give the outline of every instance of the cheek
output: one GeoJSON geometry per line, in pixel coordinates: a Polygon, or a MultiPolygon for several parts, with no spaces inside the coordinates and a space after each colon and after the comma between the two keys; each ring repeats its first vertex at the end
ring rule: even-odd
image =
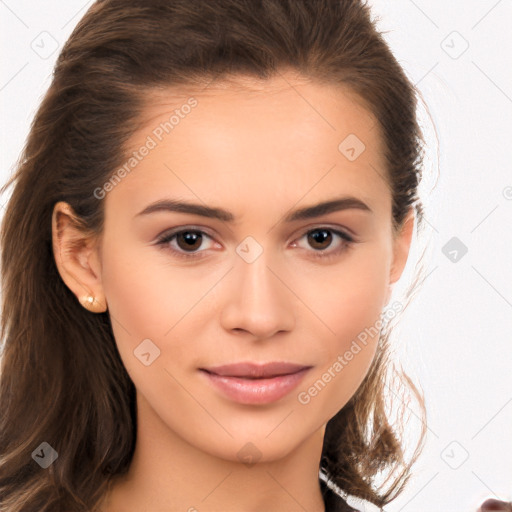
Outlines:
{"type": "Polygon", "coordinates": [[[202,270],[198,267],[180,267],[169,264],[164,253],[152,248],[129,248],[130,245],[111,238],[109,245],[104,247],[104,257],[102,267],[102,280],[114,335],[121,356],[128,372],[139,371],[141,365],[134,352],[144,340],[149,339],[161,351],[160,365],[165,359],[180,367],[190,359],[190,341],[199,337],[202,320],[198,315],[210,299],[209,292],[225,272],[221,269],[217,272],[202,270]]]}
{"type": "Polygon", "coordinates": [[[318,352],[320,362],[315,371],[302,386],[297,397],[298,402],[328,419],[338,412],[354,394],[368,372],[376,352],[381,326],[380,320],[387,289],[389,270],[389,256],[385,249],[369,248],[364,251],[359,251],[345,267],[341,266],[339,272],[329,272],[328,285],[319,287],[319,294],[309,294],[313,310],[317,312],[322,321],[330,329],[322,329],[323,335],[318,352]]]}
{"type": "Polygon", "coordinates": [[[326,337],[331,340],[325,344],[326,351],[331,354],[343,349],[347,341],[355,337],[362,331],[376,322],[381,314],[387,293],[389,276],[390,261],[388,247],[375,243],[355,251],[347,256],[346,260],[339,265],[327,267],[312,274],[310,278],[301,278],[299,292],[327,329],[321,330],[332,335],[326,337]]]}

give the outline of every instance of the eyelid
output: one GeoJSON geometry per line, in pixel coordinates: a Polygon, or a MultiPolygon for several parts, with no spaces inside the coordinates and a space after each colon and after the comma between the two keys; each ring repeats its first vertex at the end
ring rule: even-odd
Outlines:
{"type": "Polygon", "coordinates": [[[339,233],[345,234],[346,236],[355,241],[356,241],[357,237],[356,233],[348,227],[342,226],[337,224],[333,225],[328,222],[317,222],[304,227],[304,226],[298,230],[296,235],[294,235],[294,239],[298,237],[301,237],[313,231],[324,229],[339,233]]]}

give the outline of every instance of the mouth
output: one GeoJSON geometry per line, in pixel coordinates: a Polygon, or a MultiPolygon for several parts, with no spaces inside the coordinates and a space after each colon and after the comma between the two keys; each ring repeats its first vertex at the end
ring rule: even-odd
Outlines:
{"type": "Polygon", "coordinates": [[[244,404],[264,404],[274,402],[284,397],[294,389],[312,367],[293,363],[274,362],[263,364],[247,362],[199,369],[211,385],[225,397],[233,401],[244,404]]]}

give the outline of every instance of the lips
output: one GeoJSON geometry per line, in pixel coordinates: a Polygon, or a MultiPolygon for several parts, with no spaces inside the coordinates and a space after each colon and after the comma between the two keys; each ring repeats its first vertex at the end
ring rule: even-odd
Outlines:
{"type": "Polygon", "coordinates": [[[221,376],[232,377],[237,377],[249,379],[269,378],[296,373],[311,366],[282,362],[273,362],[261,364],[249,362],[241,362],[243,363],[230,364],[206,368],[202,368],[203,371],[221,376]]]}
{"type": "Polygon", "coordinates": [[[293,363],[273,362],[261,364],[250,362],[232,364],[199,369],[207,383],[229,400],[242,404],[258,405],[269,404],[283,398],[296,388],[311,367],[293,363]]]}

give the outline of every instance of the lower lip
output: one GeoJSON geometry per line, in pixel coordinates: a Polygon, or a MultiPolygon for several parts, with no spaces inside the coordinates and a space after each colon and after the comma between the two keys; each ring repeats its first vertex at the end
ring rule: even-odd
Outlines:
{"type": "Polygon", "coordinates": [[[299,383],[310,368],[306,368],[298,372],[292,374],[277,376],[272,378],[250,379],[238,377],[221,376],[207,372],[202,369],[202,373],[208,378],[211,383],[227,397],[234,401],[244,404],[265,404],[277,401],[285,396],[293,390],[299,383]]]}

